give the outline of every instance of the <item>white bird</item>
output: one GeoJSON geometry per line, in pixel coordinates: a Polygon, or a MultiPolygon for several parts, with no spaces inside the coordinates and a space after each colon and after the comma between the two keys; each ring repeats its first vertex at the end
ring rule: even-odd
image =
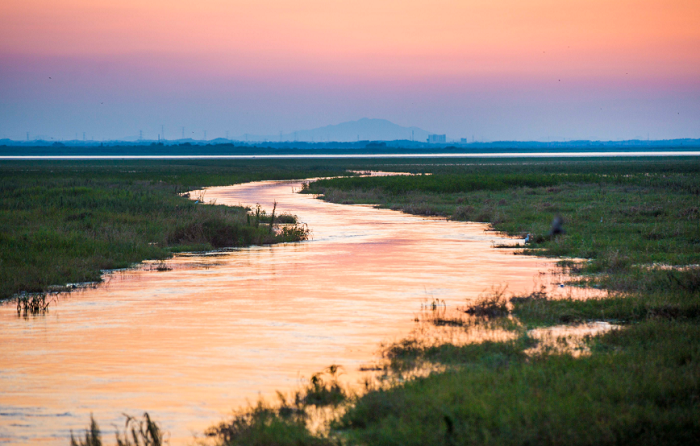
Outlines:
{"type": "Polygon", "coordinates": [[[530,236],[530,234],[528,233],[524,240],[524,243],[529,243],[531,239],[530,236]]]}

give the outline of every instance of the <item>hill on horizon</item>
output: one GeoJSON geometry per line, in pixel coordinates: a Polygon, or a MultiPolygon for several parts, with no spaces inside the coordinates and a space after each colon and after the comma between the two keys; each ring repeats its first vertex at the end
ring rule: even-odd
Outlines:
{"type": "Polygon", "coordinates": [[[284,141],[317,142],[333,142],[379,141],[410,140],[425,142],[430,132],[414,126],[408,127],[401,126],[385,119],[362,118],[358,120],[345,122],[334,125],[329,125],[313,129],[301,130],[280,135],[253,135],[249,134],[238,137],[238,140],[279,142],[284,141]]]}

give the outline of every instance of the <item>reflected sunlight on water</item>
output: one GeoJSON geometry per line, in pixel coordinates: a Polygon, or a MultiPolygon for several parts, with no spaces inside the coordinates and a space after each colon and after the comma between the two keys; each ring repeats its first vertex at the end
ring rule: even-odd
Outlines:
{"type": "Polygon", "coordinates": [[[558,285],[564,278],[539,274],[553,268],[556,260],[513,255],[512,251],[491,247],[506,240],[482,224],[429,219],[363,206],[336,205],[295,193],[301,182],[255,182],[206,190],[206,199],[221,204],[260,204],[269,211],[276,199],[278,212],[294,213],[313,230],[313,240],[300,243],[229,250],[216,253],[179,255],[166,263],[171,270],[160,271],[150,262],[140,268],[108,275],[105,285],[62,296],[46,315],[21,319],[10,304],[0,307],[3,341],[0,347],[0,442],[11,444],[67,444],[68,431],[86,428],[91,411],[103,429],[103,438],[111,438],[112,425],[123,426],[122,412],[138,415],[147,410],[171,435],[171,444],[184,444],[207,427],[223,419],[231,409],[263,396],[272,397],[275,390],[290,391],[304,378],[334,363],[344,366],[346,382],[357,383],[361,377],[360,367],[376,359],[381,342],[398,339],[410,332],[421,303],[433,298],[444,300],[448,306],[462,305],[496,284],[507,284],[511,293],[528,293],[544,284],[550,291],[564,295],[576,290],[558,285]]]}
{"type": "Polygon", "coordinates": [[[538,341],[536,346],[525,351],[527,354],[550,353],[564,353],[572,355],[576,357],[590,354],[590,349],[586,341],[590,337],[602,334],[609,331],[620,329],[621,326],[602,321],[595,321],[569,325],[561,325],[543,328],[539,328],[528,331],[529,336],[538,341]]]}

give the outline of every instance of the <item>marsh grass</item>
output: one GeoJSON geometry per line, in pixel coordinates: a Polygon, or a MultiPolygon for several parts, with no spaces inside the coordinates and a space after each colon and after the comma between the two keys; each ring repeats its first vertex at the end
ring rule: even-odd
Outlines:
{"type": "Polygon", "coordinates": [[[472,303],[463,309],[466,314],[490,318],[505,316],[509,314],[508,307],[509,300],[506,294],[507,286],[506,284],[501,286],[494,286],[489,292],[481,294],[474,303],[472,303]]]}
{"type": "Polygon", "coordinates": [[[166,262],[165,260],[161,260],[157,261],[153,268],[155,270],[161,272],[167,271],[171,271],[173,269],[166,262]]]}
{"type": "MultiPolygon", "coordinates": [[[[298,216],[291,214],[285,213],[275,215],[274,220],[275,224],[294,224],[298,222],[298,216]]],[[[269,218],[264,215],[261,217],[261,221],[269,224],[271,220],[271,217],[269,218]]]]}
{"type": "Polygon", "coordinates": [[[90,421],[90,426],[84,431],[84,435],[82,437],[78,436],[78,438],[74,437],[72,430],[71,435],[70,446],[102,446],[102,441],[101,432],[97,423],[91,414],[90,421]]]}
{"type": "Polygon", "coordinates": [[[34,316],[48,312],[49,306],[53,300],[47,299],[47,295],[44,293],[35,293],[31,294],[24,294],[17,297],[16,302],[17,315],[27,317],[30,315],[34,316]]]}
{"type": "Polygon", "coordinates": [[[289,397],[279,392],[277,393],[278,404],[270,404],[261,399],[254,405],[235,411],[232,419],[210,428],[204,434],[215,439],[218,444],[227,446],[242,445],[250,446],[285,445],[308,445],[312,446],[339,445],[339,440],[328,434],[327,427],[313,428],[323,408],[329,408],[331,418],[335,418],[339,412],[338,406],[347,401],[350,395],[338,380],[343,368],[337,365],[331,365],[323,371],[312,375],[308,382],[289,397]]]}
{"type": "Polygon", "coordinates": [[[307,414],[304,410],[286,405],[277,408],[260,400],[257,405],[235,412],[233,418],[207,430],[206,435],[214,438],[217,444],[224,446],[268,446],[272,445],[287,446],[323,446],[339,444],[323,434],[312,433],[307,425],[307,414]]]}
{"type": "MultiPolygon", "coordinates": [[[[481,315],[475,315],[465,312],[465,307],[449,307],[440,300],[434,300],[422,305],[420,311],[414,316],[414,327],[409,333],[399,340],[383,343],[381,347],[382,362],[373,365],[383,372],[377,377],[390,383],[425,376],[433,372],[443,370],[443,366],[453,366],[461,364],[461,359],[453,354],[454,350],[465,346],[486,343],[496,343],[513,341],[525,333],[524,327],[506,313],[505,317],[492,317],[481,315]]],[[[494,288],[500,292],[502,287],[494,288]]]]}
{"type": "Polygon", "coordinates": [[[331,405],[336,406],[346,400],[348,394],[338,380],[339,375],[342,371],[342,367],[337,365],[331,365],[323,372],[312,375],[307,386],[301,392],[297,392],[295,399],[302,402],[306,405],[323,406],[331,405]]]}
{"type": "Polygon", "coordinates": [[[152,420],[148,413],[144,413],[141,419],[124,414],[126,418],[123,435],[117,431],[116,436],[117,446],[161,446],[167,443],[164,432],[160,428],[157,423],[152,420]]]}
{"type": "MultiPolygon", "coordinates": [[[[141,419],[124,414],[126,419],[123,433],[118,430],[115,432],[117,446],[161,446],[167,443],[166,437],[157,423],[151,419],[148,413],[144,413],[141,419]]],[[[71,430],[70,446],[103,446],[101,432],[97,423],[91,414],[90,421],[90,426],[84,431],[84,435],[76,438],[71,430]]]]}

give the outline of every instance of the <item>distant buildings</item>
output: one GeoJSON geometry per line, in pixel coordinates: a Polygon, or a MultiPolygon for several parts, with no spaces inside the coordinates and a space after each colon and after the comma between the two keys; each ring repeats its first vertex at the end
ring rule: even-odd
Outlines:
{"type": "Polygon", "coordinates": [[[430,134],[427,140],[428,143],[435,144],[446,143],[446,135],[444,134],[430,134]]]}
{"type": "Polygon", "coordinates": [[[468,142],[467,139],[468,138],[461,138],[460,141],[460,143],[464,144],[468,142]]]}

